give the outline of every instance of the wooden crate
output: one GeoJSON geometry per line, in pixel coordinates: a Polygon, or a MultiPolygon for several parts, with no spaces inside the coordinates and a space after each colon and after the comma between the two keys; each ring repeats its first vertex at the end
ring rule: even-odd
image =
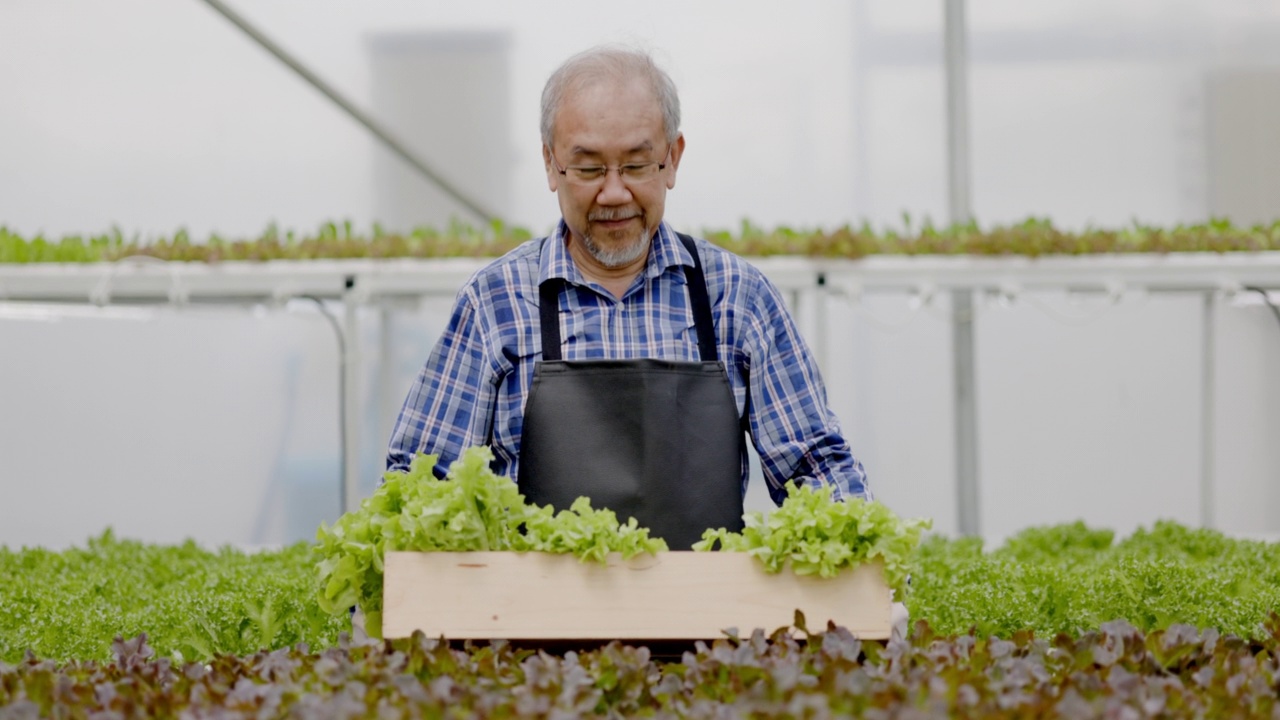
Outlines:
{"type": "Polygon", "coordinates": [[[501,552],[390,552],[385,558],[383,634],[387,638],[406,637],[420,629],[428,636],[452,639],[565,640],[695,640],[721,637],[725,629],[734,628],[744,637],[757,627],[769,632],[793,624],[795,609],[803,610],[810,631],[824,630],[829,619],[864,639],[887,639],[890,634],[890,595],[879,563],[844,571],[837,578],[800,577],[788,571],[769,575],[757,560],[741,552],[666,551],[656,556],[642,555],[626,561],[614,556],[606,565],[580,561],[572,555],[501,552]]]}

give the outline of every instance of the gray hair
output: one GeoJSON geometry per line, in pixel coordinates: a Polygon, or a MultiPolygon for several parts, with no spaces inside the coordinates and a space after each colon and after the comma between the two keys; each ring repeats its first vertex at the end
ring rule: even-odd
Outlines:
{"type": "Polygon", "coordinates": [[[648,81],[660,106],[667,143],[674,143],[680,129],[680,106],[676,87],[668,74],[656,65],[649,54],[639,50],[618,46],[599,46],[579,53],[566,60],[549,78],[543,90],[541,101],[541,132],[543,144],[552,145],[555,118],[566,95],[603,79],[619,80],[633,78],[640,78],[648,81]]]}

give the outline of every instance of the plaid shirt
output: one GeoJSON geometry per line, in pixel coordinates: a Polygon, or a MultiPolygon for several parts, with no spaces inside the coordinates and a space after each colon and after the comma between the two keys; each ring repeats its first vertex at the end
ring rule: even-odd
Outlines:
{"type": "MultiPolygon", "coordinates": [[[[440,477],[467,446],[488,445],[495,455],[494,471],[517,478],[524,403],[541,350],[538,285],[547,278],[562,277],[570,284],[561,299],[563,360],[657,358],[686,361],[700,360],[684,270],[693,260],[665,221],[654,237],[646,267],[620,300],[589,284],[578,271],[566,248],[567,227],[562,220],[552,237],[528,241],[475,274],[459,292],[449,323],[409,392],[391,438],[387,470],[406,470],[417,453],[437,454],[436,475],[440,477]]],[[[746,412],[749,430],[772,498],[781,503],[788,479],[835,486],[838,497],[871,497],[863,467],[853,456],[829,407],[817,366],[777,291],[761,272],[736,255],[700,239],[696,241],[706,278],[720,358],[724,362],[740,416],[746,412]]],[[[749,470],[744,452],[741,468],[745,493],[749,470]]]]}

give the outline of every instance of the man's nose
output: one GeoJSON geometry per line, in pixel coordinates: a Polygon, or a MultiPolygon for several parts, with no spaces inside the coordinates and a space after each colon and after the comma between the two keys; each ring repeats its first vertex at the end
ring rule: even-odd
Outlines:
{"type": "Polygon", "coordinates": [[[629,188],[623,180],[620,170],[616,168],[610,168],[606,170],[603,183],[597,195],[597,202],[603,205],[612,205],[621,204],[631,201],[632,195],[629,188]]]}

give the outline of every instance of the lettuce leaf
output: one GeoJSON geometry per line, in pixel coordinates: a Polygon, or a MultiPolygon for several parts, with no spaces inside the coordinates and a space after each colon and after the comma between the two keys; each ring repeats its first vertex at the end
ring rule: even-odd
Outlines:
{"type": "Polygon", "coordinates": [[[383,484],[354,511],[341,516],[331,527],[322,524],[317,533],[318,602],[323,611],[338,616],[357,604],[365,614],[366,632],[380,638],[384,553],[392,551],[499,551],[571,553],[584,561],[604,562],[610,553],[619,553],[625,558],[667,550],[667,544],[631,519],[621,524],[613,511],[592,508],[587,498],[578,498],[568,510],[555,512],[551,506],[528,504],[514,482],[491,471],[492,454],[486,447],[472,447],[451,465],[445,480],[437,480],[431,472],[438,458],[420,454],[407,473],[388,473],[383,484]]]}
{"type": "Polygon", "coordinates": [[[737,533],[721,528],[707,530],[693,550],[706,551],[717,549],[747,552],[760,560],[768,572],[778,572],[788,566],[798,575],[834,576],[844,569],[878,561],[883,564],[886,582],[900,601],[905,596],[915,551],[920,544],[923,532],[932,526],[928,519],[903,520],[884,504],[857,498],[841,501],[834,499],[829,488],[790,484],[785,502],[766,517],[757,511],[744,515],[744,531],[737,533]]]}

